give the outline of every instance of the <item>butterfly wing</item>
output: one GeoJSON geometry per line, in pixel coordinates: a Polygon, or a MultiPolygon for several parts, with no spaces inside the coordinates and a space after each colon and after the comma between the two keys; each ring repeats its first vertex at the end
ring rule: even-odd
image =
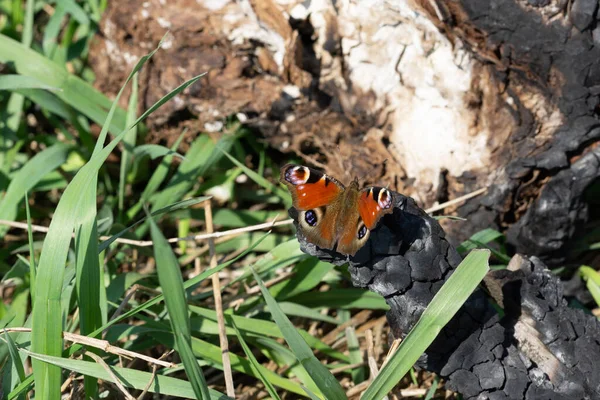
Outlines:
{"type": "Polygon", "coordinates": [[[358,185],[354,183],[346,190],[343,209],[337,223],[338,235],[339,237],[337,251],[343,254],[355,255],[358,250],[363,247],[368,240],[370,235],[370,231],[376,227],[379,220],[384,215],[392,212],[393,197],[390,191],[384,188],[378,187],[371,187],[358,191],[358,185]]]}
{"type": "Polygon", "coordinates": [[[281,170],[281,174],[280,179],[288,188],[292,196],[294,208],[305,211],[320,207],[326,206],[334,202],[335,199],[342,194],[345,188],[341,183],[336,180],[317,170],[304,166],[287,164],[281,170]]]}
{"type": "Polygon", "coordinates": [[[336,180],[317,170],[304,166],[288,164],[281,168],[280,181],[285,184],[292,195],[293,205],[299,212],[298,220],[307,239],[319,247],[331,249],[335,242],[335,222],[344,190],[344,186],[336,180]]]}
{"type": "Polygon", "coordinates": [[[393,198],[391,193],[388,189],[380,187],[369,187],[361,190],[358,201],[358,208],[360,216],[365,226],[369,231],[375,228],[378,222],[383,215],[391,213],[393,210],[393,198]]]}

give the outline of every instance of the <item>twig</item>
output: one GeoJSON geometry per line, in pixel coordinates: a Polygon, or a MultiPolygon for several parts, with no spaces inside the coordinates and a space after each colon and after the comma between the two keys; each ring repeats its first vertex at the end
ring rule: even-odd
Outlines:
{"type": "Polygon", "coordinates": [[[429,389],[421,388],[409,388],[405,389],[401,389],[399,394],[403,397],[418,397],[425,396],[428,390],[429,389]]]}
{"type": "MultiPolygon", "coordinates": [[[[215,232],[208,234],[200,234],[200,235],[177,238],[170,238],[166,241],[170,243],[176,243],[180,241],[197,241],[230,236],[235,236],[243,233],[266,229],[270,229],[274,227],[292,224],[293,220],[291,219],[280,221],[270,222],[219,232],[215,232]]],[[[118,238],[113,242],[141,247],[153,246],[153,241],[149,240],[137,240],[122,238],[118,238]]],[[[4,220],[0,219],[0,225],[5,225],[14,228],[26,230],[28,229],[27,224],[13,221],[4,220]]],[[[46,233],[48,232],[49,228],[44,226],[36,225],[32,225],[32,231],[46,233]]],[[[111,238],[111,236],[101,236],[99,240],[107,240],[111,238]]]]}
{"type": "MultiPolygon", "coordinates": [[[[244,294],[237,295],[227,300],[226,308],[235,308],[242,304],[248,297],[260,293],[260,286],[257,285],[252,287],[245,290],[244,294]]],[[[294,275],[295,275],[296,271],[290,271],[283,274],[268,281],[264,282],[264,286],[268,288],[289,278],[294,275]]]]}
{"type": "Polygon", "coordinates": [[[339,373],[342,372],[360,367],[364,366],[366,364],[363,362],[359,362],[357,363],[351,364],[344,366],[337,367],[330,370],[330,373],[334,375],[339,373]]]}
{"type": "MultiPolygon", "coordinates": [[[[373,381],[376,377],[378,375],[379,371],[375,358],[374,351],[374,345],[373,334],[371,329],[367,329],[365,332],[365,337],[367,344],[367,359],[370,372],[370,376],[369,381],[373,381]]],[[[384,396],[382,400],[389,400],[388,396],[384,396]]]]}
{"type": "MultiPolygon", "coordinates": [[[[163,361],[138,353],[113,346],[106,340],[98,339],[80,335],[64,331],[63,334],[63,338],[71,342],[100,349],[108,353],[114,354],[119,356],[123,356],[127,358],[136,358],[168,368],[174,368],[177,366],[171,362],[163,361]]],[[[31,328],[17,327],[4,328],[3,331],[10,332],[31,332],[31,328]]]]}
{"type": "Polygon", "coordinates": [[[365,331],[365,338],[367,346],[367,359],[370,372],[370,379],[373,380],[377,376],[379,372],[378,368],[377,363],[374,357],[374,349],[373,336],[372,331],[369,329],[365,331]]]}
{"type": "MultiPolygon", "coordinates": [[[[223,313],[220,282],[217,274],[212,274],[213,293],[217,318],[222,356],[222,362],[227,395],[231,397],[235,397],[235,393],[228,347],[228,341],[226,333],[225,324],[223,313]]],[[[210,202],[207,202],[204,207],[205,211],[206,229],[209,235],[213,233],[212,208],[210,202]]],[[[210,265],[211,269],[217,267],[217,263],[216,254],[213,237],[208,238],[210,265]]]]}
{"type": "Polygon", "coordinates": [[[114,312],[109,321],[111,321],[117,318],[121,313],[125,306],[129,301],[133,295],[137,292],[139,286],[138,284],[134,284],[133,286],[128,289],[122,301],[119,305],[116,311],[114,312]]]}
{"type": "MultiPolygon", "coordinates": [[[[142,392],[138,397],[137,400],[142,400],[143,398],[149,390],[156,377],[158,367],[155,363],[152,368],[152,374],[150,379],[148,383],[145,387],[142,392]]],[[[159,359],[161,360],[165,358],[172,353],[173,353],[173,349],[163,354],[159,359]]]]}
{"type": "Polygon", "coordinates": [[[61,386],[61,390],[60,388],[61,393],[65,391],[69,386],[73,380],[74,378],[74,374],[75,373],[71,372],[68,377],[65,381],[61,386]]]}
{"type": "Polygon", "coordinates": [[[142,400],[148,391],[154,381],[155,377],[156,377],[157,369],[158,369],[157,365],[153,365],[152,369],[152,373],[151,377],[149,381],[145,387],[142,392],[137,398],[137,400],[142,400]]]}
{"type": "Polygon", "coordinates": [[[337,338],[347,327],[351,326],[355,327],[361,325],[371,317],[372,311],[370,310],[362,310],[351,318],[351,319],[338,326],[331,331],[322,338],[321,341],[326,344],[330,345],[335,342],[337,338]]]}
{"type": "Polygon", "coordinates": [[[362,382],[351,388],[346,392],[346,397],[350,398],[355,395],[362,392],[367,389],[371,382],[368,380],[366,380],[362,382]]]}
{"type": "Polygon", "coordinates": [[[480,195],[487,191],[487,188],[482,188],[477,190],[449,201],[440,204],[436,206],[431,207],[425,210],[428,213],[432,213],[443,209],[448,207],[465,201],[472,198],[480,195]]]}
{"type": "Polygon", "coordinates": [[[113,382],[124,395],[127,400],[136,400],[125,388],[122,384],[120,380],[114,373],[110,367],[102,358],[90,351],[86,351],[85,353],[103,367],[112,378],[115,381],[113,382]]]}
{"type": "MultiPolygon", "coordinates": [[[[180,241],[198,241],[233,236],[243,233],[267,229],[280,226],[290,225],[294,222],[290,219],[274,222],[270,222],[219,232],[215,232],[185,237],[168,238],[168,243],[176,243],[180,241]]],[[[480,195],[487,191],[487,188],[482,188],[468,194],[432,207],[425,210],[428,213],[432,213],[453,205],[460,203],[472,198],[480,195]]],[[[118,238],[114,241],[118,243],[141,247],[153,246],[153,242],[149,240],[137,240],[122,238],[118,238]]],[[[28,225],[24,223],[0,219],[0,225],[5,225],[14,228],[28,230],[28,225]]],[[[32,225],[32,231],[46,233],[48,232],[49,228],[44,226],[36,225],[32,225]]],[[[101,236],[99,240],[107,240],[111,238],[110,236],[101,236]]]]}
{"type": "Polygon", "coordinates": [[[400,339],[395,339],[389,349],[385,359],[382,364],[382,368],[386,365],[393,355],[397,350],[402,340],[400,339]]]}

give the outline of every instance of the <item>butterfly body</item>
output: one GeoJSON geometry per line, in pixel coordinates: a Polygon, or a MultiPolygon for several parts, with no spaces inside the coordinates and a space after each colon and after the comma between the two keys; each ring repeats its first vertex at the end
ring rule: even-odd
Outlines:
{"type": "Polygon", "coordinates": [[[367,241],[371,230],[375,228],[380,218],[384,215],[392,212],[392,196],[390,191],[384,188],[376,187],[370,187],[360,190],[356,179],[347,188],[338,181],[317,170],[303,166],[288,164],[281,169],[281,180],[288,188],[292,195],[293,205],[298,211],[298,221],[304,234],[309,241],[322,248],[331,249],[343,254],[354,255],[367,241]]]}

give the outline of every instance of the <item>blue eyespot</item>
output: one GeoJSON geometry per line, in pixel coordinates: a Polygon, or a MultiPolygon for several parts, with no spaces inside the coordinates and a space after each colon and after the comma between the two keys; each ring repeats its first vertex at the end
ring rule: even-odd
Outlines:
{"type": "Polygon", "coordinates": [[[315,226],[317,223],[317,216],[315,212],[311,210],[310,210],[306,212],[304,217],[306,222],[309,226],[315,226]]]}
{"type": "Polygon", "coordinates": [[[367,233],[367,229],[365,225],[362,225],[358,232],[357,237],[358,235],[358,239],[362,239],[367,233]]]}

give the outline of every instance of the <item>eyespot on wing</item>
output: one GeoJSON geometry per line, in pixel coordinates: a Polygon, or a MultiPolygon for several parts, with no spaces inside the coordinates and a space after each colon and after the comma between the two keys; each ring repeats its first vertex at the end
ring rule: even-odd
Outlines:
{"type": "Polygon", "coordinates": [[[320,171],[303,166],[288,164],[281,169],[281,180],[288,188],[292,195],[294,207],[300,210],[308,210],[328,205],[334,202],[339,195],[344,191],[344,187],[334,179],[329,177],[320,171]]]}
{"type": "Polygon", "coordinates": [[[359,212],[363,221],[368,229],[371,230],[377,225],[377,223],[382,216],[393,211],[393,197],[391,193],[388,189],[379,187],[371,187],[362,190],[358,202],[359,212]]]}

